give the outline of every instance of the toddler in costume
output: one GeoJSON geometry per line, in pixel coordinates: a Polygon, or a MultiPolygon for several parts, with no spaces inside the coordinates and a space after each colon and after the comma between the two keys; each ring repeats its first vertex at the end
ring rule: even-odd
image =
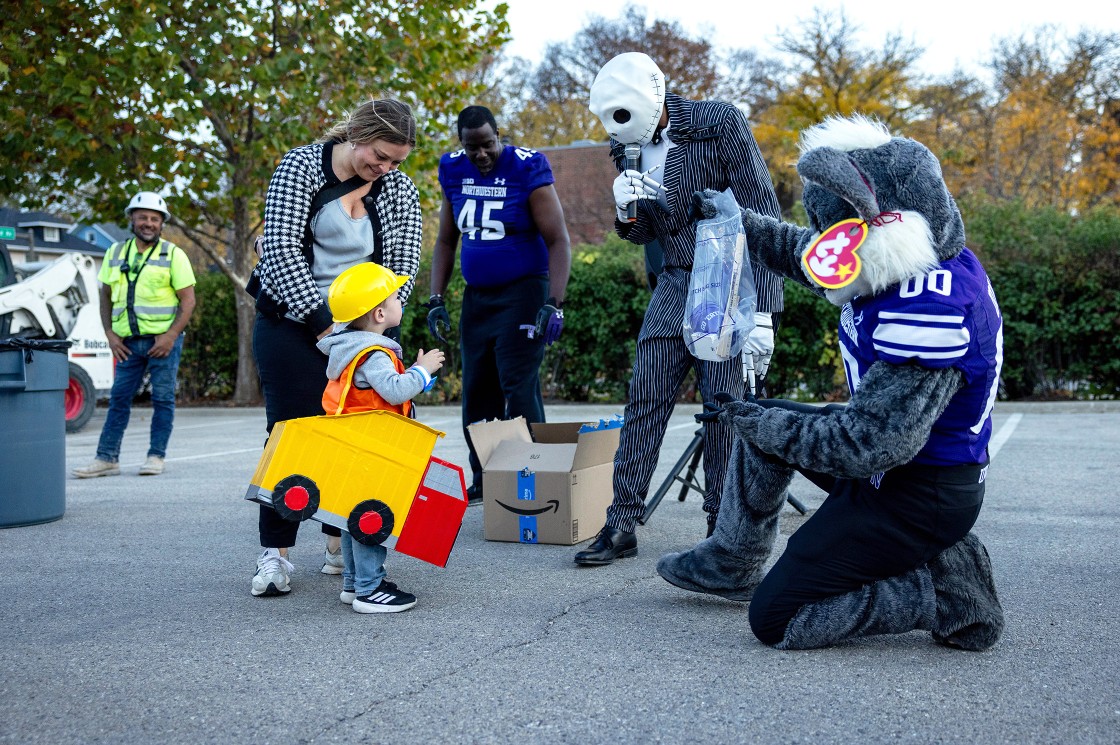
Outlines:
{"type": "MultiPolygon", "coordinates": [[[[323,398],[324,412],[329,415],[387,409],[409,417],[412,408],[411,399],[432,386],[434,374],[443,366],[444,353],[439,350],[420,351],[414,365],[406,369],[400,358],[402,350],[398,343],[385,336],[385,332],[399,325],[404,315],[398,289],[411,278],[397,275],[379,264],[366,262],[347,269],[334,280],[329,288],[328,301],[335,324],[333,331],[316,344],[329,358],[327,372],[329,379],[323,398]]],[[[384,565],[387,550],[383,545],[368,546],[353,540],[343,531],[341,544],[344,564],[341,600],[360,613],[393,613],[407,610],[415,605],[416,598],[387,580],[384,565]]]]}

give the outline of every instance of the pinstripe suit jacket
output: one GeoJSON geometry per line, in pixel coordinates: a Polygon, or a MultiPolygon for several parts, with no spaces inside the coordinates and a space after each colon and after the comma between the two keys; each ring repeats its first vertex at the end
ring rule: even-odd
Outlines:
{"type": "MultiPolygon", "coordinates": [[[[643,245],[655,239],[659,240],[664,254],[664,269],[658,280],[643,329],[643,335],[680,336],[689,274],[693,262],[695,243],[695,224],[691,216],[691,199],[695,191],[705,189],[725,190],[730,187],[739,205],[779,219],[780,210],[767,168],[743,113],[729,104],[717,101],[690,101],[671,93],[666,96],[670,130],[703,128],[718,135],[709,139],[682,142],[669,150],[661,181],[666,192],[668,212],[654,201],[639,201],[637,221],[633,223],[616,221],[616,232],[625,239],[643,245]]],[[[761,266],[752,266],[758,299],[757,311],[778,313],[783,307],[783,279],[761,266]]],[[[617,157],[614,162],[620,173],[624,167],[623,157],[617,157]]]]}

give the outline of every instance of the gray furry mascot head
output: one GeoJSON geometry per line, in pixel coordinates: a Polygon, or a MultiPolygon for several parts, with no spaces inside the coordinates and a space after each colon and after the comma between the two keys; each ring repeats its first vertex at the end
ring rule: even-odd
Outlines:
{"type": "Polygon", "coordinates": [[[841,306],[856,295],[875,294],[904,279],[933,269],[939,261],[957,256],[964,247],[964,228],[960,213],[943,180],[939,162],[924,145],[908,138],[892,137],[882,124],[859,116],[848,118],[832,118],[803,132],[800,145],[802,155],[796,167],[804,182],[803,199],[812,230],[817,234],[843,219],[860,218],[870,226],[868,237],[860,252],[865,266],[861,277],[843,290],[825,290],[828,300],[841,306]]]}
{"type": "MultiPolygon", "coordinates": [[[[883,125],[860,116],[828,120],[803,132],[797,169],[804,182],[803,200],[811,225],[807,229],[744,209],[743,225],[751,258],[778,274],[804,284],[842,308],[838,335],[852,399],[847,406],[812,407],[774,399],[739,401],[717,394],[720,405],[698,419],[730,425],[736,437],[714,533],[688,552],[663,556],[657,570],[672,585],[751,603],[750,623],[758,639],[781,648],[815,648],[858,636],[926,629],[942,644],[984,650],[996,642],[1004,625],[986,550],[969,530],[982,502],[992,411],[1002,358],[1002,321],[990,283],[978,259],[965,246],[963,221],[932,152],[915,140],[892,136],[883,125]],[[801,549],[780,557],[781,571],[765,573],[787,487],[796,469],[832,487],[824,504],[789,541],[801,549]],[[971,516],[930,539],[940,528],[927,506],[943,503],[971,516]],[[798,583],[814,573],[812,546],[828,546],[833,553],[820,561],[834,573],[807,587],[798,583]],[[950,473],[965,480],[957,491],[925,488],[950,473]],[[883,544],[884,536],[902,537],[884,552],[894,562],[891,569],[870,546],[883,544]],[[863,506],[890,503],[898,514],[863,510],[863,506]],[[835,595],[817,592],[823,587],[852,589],[835,595]]],[[[700,214],[714,214],[713,191],[694,196],[700,214]]]]}

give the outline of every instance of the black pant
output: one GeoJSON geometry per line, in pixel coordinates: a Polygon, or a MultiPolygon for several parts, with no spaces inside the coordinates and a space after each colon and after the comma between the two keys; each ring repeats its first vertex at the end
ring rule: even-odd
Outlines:
{"type": "Polygon", "coordinates": [[[944,467],[909,464],[884,473],[876,489],[875,479],[841,479],[818,473],[801,471],[810,480],[830,493],[816,513],[790,537],[786,550],[755,591],[749,607],[749,622],[759,641],[772,646],[781,641],[788,623],[804,605],[849,592],[879,580],[900,575],[921,566],[964,537],[976,521],[983,501],[984,485],[981,481],[984,465],[944,467]]]}
{"type": "Polygon", "coordinates": [[[544,410],[538,373],[544,356],[544,344],[540,338],[529,338],[526,326],[535,325],[536,315],[547,300],[548,282],[547,277],[531,276],[497,288],[466,287],[460,317],[460,337],[463,375],[462,412],[463,429],[469,449],[469,457],[474,486],[482,487],[482,469],[466,428],[470,424],[487,419],[507,419],[523,416],[529,423],[544,422],[544,410]]]}
{"type": "MultiPolygon", "coordinates": [[[[316,336],[306,325],[284,318],[257,313],[253,334],[253,348],[265,403],[267,430],[270,434],[277,421],[323,414],[322,398],[327,381],[326,371],[328,358],[316,346],[316,336]]],[[[260,540],[262,547],[286,548],[295,545],[299,524],[282,519],[272,508],[261,505],[259,519],[260,540]]],[[[321,530],[328,535],[339,536],[341,530],[324,524],[321,530]]]]}

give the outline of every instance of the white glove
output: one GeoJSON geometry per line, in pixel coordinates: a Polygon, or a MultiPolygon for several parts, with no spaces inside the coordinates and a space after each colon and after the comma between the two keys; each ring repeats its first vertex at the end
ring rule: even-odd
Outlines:
{"type": "Polygon", "coordinates": [[[771,361],[775,344],[771,313],[754,312],[754,327],[750,333],[744,350],[752,355],[756,374],[759,380],[765,378],[771,361]]]}
{"type": "Polygon", "coordinates": [[[616,178],[613,184],[613,192],[618,216],[620,220],[626,221],[627,207],[636,200],[656,200],[662,189],[662,184],[648,176],[656,167],[645,173],[634,170],[625,170],[616,178]]]}

